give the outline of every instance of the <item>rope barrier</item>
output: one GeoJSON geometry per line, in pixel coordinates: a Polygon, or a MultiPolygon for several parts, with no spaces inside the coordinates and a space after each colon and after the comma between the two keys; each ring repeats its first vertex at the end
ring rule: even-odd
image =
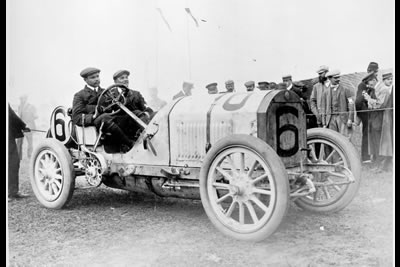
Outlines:
{"type": "MultiPolygon", "coordinates": [[[[394,108],[380,108],[378,109],[359,110],[353,110],[357,113],[368,112],[380,111],[389,110],[394,110],[394,108]]],[[[344,111],[342,112],[323,113],[318,113],[321,115],[335,115],[348,113],[351,111],[344,111]]],[[[315,114],[306,114],[306,116],[315,116],[315,114]]]]}

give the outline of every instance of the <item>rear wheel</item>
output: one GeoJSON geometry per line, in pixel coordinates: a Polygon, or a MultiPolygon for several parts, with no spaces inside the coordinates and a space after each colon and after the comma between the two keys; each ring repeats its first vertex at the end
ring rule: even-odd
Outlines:
{"type": "Polygon", "coordinates": [[[75,181],[75,174],[70,154],[61,142],[53,138],[46,138],[36,147],[32,155],[30,166],[30,181],[34,194],[41,204],[47,208],[60,209],[64,207],[70,200],[74,191],[75,181]]]}
{"type": "Polygon", "coordinates": [[[207,215],[216,228],[225,234],[237,239],[252,241],[259,241],[265,239],[277,229],[286,213],[288,206],[289,187],[287,175],[282,161],[273,149],[262,140],[248,135],[233,135],[220,140],[209,150],[204,160],[200,175],[200,193],[203,206],[207,215]]]}
{"type": "Polygon", "coordinates": [[[322,212],[327,213],[340,211],[348,205],[354,198],[360,186],[361,174],[361,163],[359,155],[356,149],[349,140],[339,133],[329,129],[319,128],[314,128],[307,131],[307,145],[311,150],[308,156],[308,162],[316,165],[321,164],[321,171],[312,172],[314,179],[313,181],[317,192],[297,199],[295,202],[298,206],[306,210],[314,212],[322,212]],[[331,172],[324,171],[322,166],[327,164],[337,166],[336,170],[331,172]]]}

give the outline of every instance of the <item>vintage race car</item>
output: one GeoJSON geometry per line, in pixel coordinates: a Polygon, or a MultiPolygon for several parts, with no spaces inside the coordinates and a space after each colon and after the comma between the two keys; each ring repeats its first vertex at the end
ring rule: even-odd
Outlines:
{"type": "Polygon", "coordinates": [[[125,107],[123,101],[113,93],[121,85],[113,84],[105,90],[99,98],[107,98],[110,105],[104,108],[105,112],[126,112],[144,128],[133,147],[128,153],[109,153],[103,144],[105,134],[93,127],[79,127],[72,123],[67,108],[58,106],[52,113],[49,134],[34,150],[30,166],[31,185],[36,197],[43,206],[53,209],[59,209],[67,205],[74,192],[76,176],[84,177],[91,188],[103,184],[109,187],[141,192],[151,192],[159,196],[200,199],[207,215],[215,227],[225,234],[237,239],[256,241],[263,240],[274,232],[280,224],[286,213],[291,199],[303,209],[315,212],[336,212],[346,207],[355,196],[360,184],[361,165],[358,152],[348,139],[336,132],[323,128],[306,129],[306,115],[303,111],[300,98],[293,92],[286,90],[274,90],[182,97],[170,102],[158,112],[147,125],[125,107]]]}

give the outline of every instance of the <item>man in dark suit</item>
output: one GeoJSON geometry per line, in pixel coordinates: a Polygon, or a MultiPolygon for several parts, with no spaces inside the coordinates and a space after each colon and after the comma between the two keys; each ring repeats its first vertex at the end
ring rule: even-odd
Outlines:
{"type": "Polygon", "coordinates": [[[29,196],[19,192],[19,177],[20,159],[18,153],[17,145],[15,139],[24,137],[24,132],[30,132],[30,129],[26,127],[25,122],[21,120],[21,119],[8,104],[8,167],[8,201],[14,198],[21,198],[29,196]]]}
{"type": "MultiPolygon", "coordinates": [[[[127,70],[119,70],[113,75],[113,79],[115,83],[121,84],[125,85],[127,89],[123,90],[123,94],[126,100],[125,105],[131,112],[141,119],[144,123],[148,124],[155,114],[153,110],[149,107],[148,107],[144,98],[140,92],[135,90],[129,89],[129,78],[130,72],[127,70]]],[[[122,115],[118,115],[115,120],[122,128],[127,129],[126,131],[129,137],[136,139],[138,131],[141,127],[134,119],[127,114],[122,115]]]]}
{"type": "Polygon", "coordinates": [[[111,134],[111,139],[120,141],[122,152],[127,152],[133,145],[133,141],[129,139],[119,126],[113,121],[114,117],[107,113],[100,114],[100,111],[96,108],[99,96],[104,89],[99,86],[100,84],[99,74],[100,70],[96,68],[87,68],[81,71],[80,75],[86,83],[85,87],[74,95],[72,110],[72,119],[75,124],[79,126],[95,126],[98,130],[103,122],[104,123],[102,131],[107,132],[111,134]]]}
{"type": "Polygon", "coordinates": [[[317,120],[315,116],[312,112],[309,106],[307,99],[307,95],[306,93],[307,89],[303,83],[301,82],[292,82],[292,76],[289,74],[282,77],[282,81],[286,84],[286,89],[295,92],[300,98],[304,111],[306,114],[306,127],[307,129],[317,127],[317,120]]]}

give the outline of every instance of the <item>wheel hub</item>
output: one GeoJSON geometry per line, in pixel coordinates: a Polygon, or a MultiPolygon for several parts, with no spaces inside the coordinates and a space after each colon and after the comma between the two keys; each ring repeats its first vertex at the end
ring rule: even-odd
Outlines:
{"type": "Polygon", "coordinates": [[[250,179],[244,176],[239,176],[238,178],[233,180],[230,186],[230,193],[235,196],[238,196],[240,200],[244,201],[249,200],[251,195],[252,195],[253,189],[254,187],[250,179]]]}
{"type": "Polygon", "coordinates": [[[102,182],[101,164],[99,162],[96,158],[90,158],[86,160],[86,162],[85,177],[89,185],[98,187],[102,182]]]}

